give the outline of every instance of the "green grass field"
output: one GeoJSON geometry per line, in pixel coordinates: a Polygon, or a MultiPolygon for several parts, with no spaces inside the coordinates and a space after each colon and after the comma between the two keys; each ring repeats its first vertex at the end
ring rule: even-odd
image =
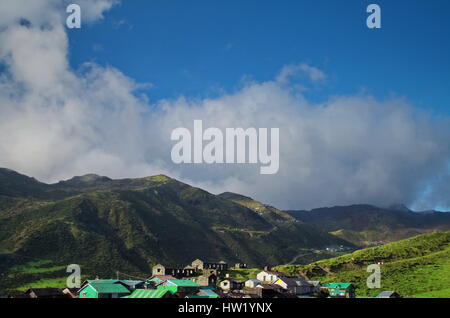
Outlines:
{"type": "Polygon", "coordinates": [[[66,284],[67,277],[62,277],[58,278],[51,278],[38,280],[24,284],[14,289],[20,291],[25,291],[29,289],[30,288],[63,288],[67,285],[66,284]]]}
{"type": "Polygon", "coordinates": [[[40,260],[38,261],[34,261],[28,262],[22,265],[17,265],[10,268],[5,274],[3,280],[7,282],[8,290],[24,291],[32,287],[37,288],[53,287],[62,288],[66,287],[66,280],[69,274],[66,271],[66,266],[55,266],[50,260],[40,260]]]}
{"type": "Polygon", "coordinates": [[[22,273],[31,274],[35,274],[52,272],[59,271],[65,269],[65,266],[53,266],[51,265],[51,261],[47,260],[42,260],[38,261],[30,262],[24,265],[20,265],[13,267],[13,271],[16,271],[22,273]]]}
{"type": "Polygon", "coordinates": [[[245,281],[252,278],[256,278],[256,275],[262,270],[257,268],[256,268],[253,268],[249,269],[230,269],[228,272],[232,278],[243,281],[245,281]]]}
{"type": "Polygon", "coordinates": [[[412,238],[377,247],[369,248],[338,257],[317,262],[307,265],[290,265],[277,267],[278,270],[293,274],[303,275],[311,279],[320,280],[324,282],[352,282],[357,288],[357,296],[366,297],[373,297],[383,290],[394,290],[406,297],[450,297],[450,232],[444,233],[433,233],[420,235],[412,238]],[[369,289],[366,284],[367,279],[370,274],[366,272],[367,266],[379,262],[385,263],[381,267],[381,289],[369,289]]]}

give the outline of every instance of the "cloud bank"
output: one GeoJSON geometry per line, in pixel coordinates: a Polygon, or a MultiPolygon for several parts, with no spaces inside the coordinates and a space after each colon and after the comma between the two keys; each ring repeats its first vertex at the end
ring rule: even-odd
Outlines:
{"type": "MultiPolygon", "coordinates": [[[[324,72],[305,63],[283,67],[271,82],[244,82],[239,90],[211,99],[180,98],[175,100],[161,100],[151,104],[138,93],[140,85],[116,69],[88,63],[78,70],[71,69],[68,60],[68,36],[63,24],[65,1],[48,0],[34,1],[0,1],[0,145],[0,166],[11,168],[47,182],[53,182],[91,172],[115,178],[144,176],[164,173],[213,192],[232,191],[248,195],[281,208],[303,208],[360,203],[387,205],[400,202],[426,209],[438,206],[449,207],[449,191],[450,128],[448,121],[434,118],[418,110],[402,99],[380,100],[364,95],[331,97],[323,104],[314,104],[304,95],[305,87],[310,83],[327,80],[324,72]],[[179,127],[192,128],[194,119],[202,119],[205,127],[247,127],[280,128],[280,169],[277,175],[259,175],[259,165],[176,165],[171,162],[170,154],[173,143],[169,140],[172,129],[179,127]]],[[[112,0],[78,1],[90,23],[99,19],[117,2],[112,0]]]]}

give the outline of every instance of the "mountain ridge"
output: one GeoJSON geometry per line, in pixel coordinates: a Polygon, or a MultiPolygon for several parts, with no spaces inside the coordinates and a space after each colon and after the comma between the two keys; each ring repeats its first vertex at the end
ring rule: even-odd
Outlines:
{"type": "Polygon", "coordinates": [[[116,270],[137,275],[148,274],[152,265],[159,263],[182,266],[197,258],[210,259],[223,259],[229,263],[242,262],[255,266],[276,265],[291,260],[302,248],[321,249],[331,245],[341,244],[354,247],[351,243],[299,221],[276,209],[269,208],[261,213],[243,205],[162,175],[133,179],[108,180],[101,177],[89,175],[80,181],[47,185],[22,175],[7,173],[11,178],[22,182],[11,182],[0,177],[0,257],[12,256],[16,261],[6,271],[13,271],[17,266],[27,264],[29,259],[49,262],[56,267],[71,264],[80,264],[84,273],[107,277],[115,274],[116,270]],[[17,186],[13,192],[7,187],[9,183],[17,186]],[[23,187],[28,191],[18,191],[23,187]]]}
{"type": "Polygon", "coordinates": [[[341,206],[313,209],[309,211],[295,211],[291,210],[285,212],[299,220],[345,239],[359,246],[368,246],[384,244],[424,233],[435,231],[446,231],[450,230],[450,213],[441,212],[418,213],[408,209],[400,208],[382,208],[371,205],[358,204],[360,205],[341,206]]]}

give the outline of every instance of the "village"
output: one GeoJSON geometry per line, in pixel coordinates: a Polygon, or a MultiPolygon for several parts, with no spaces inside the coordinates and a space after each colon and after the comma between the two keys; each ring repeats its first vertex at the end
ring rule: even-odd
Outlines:
{"type": "MultiPolygon", "coordinates": [[[[156,298],[162,299],[169,298],[228,298],[233,299],[244,298],[355,298],[355,286],[350,282],[341,282],[323,283],[319,281],[313,281],[300,277],[293,277],[285,273],[272,270],[267,266],[253,277],[246,280],[241,280],[231,277],[232,270],[247,269],[247,264],[239,263],[230,268],[226,262],[206,262],[199,259],[182,268],[170,268],[160,264],[153,266],[151,276],[144,280],[99,279],[87,280],[78,288],[30,288],[24,294],[15,297],[26,298],[156,298]]],[[[394,291],[382,291],[376,298],[402,298],[399,294],[394,291]]]]}

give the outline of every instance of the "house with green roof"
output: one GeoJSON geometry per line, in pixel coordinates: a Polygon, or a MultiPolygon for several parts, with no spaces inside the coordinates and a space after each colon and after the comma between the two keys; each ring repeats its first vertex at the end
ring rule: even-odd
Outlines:
{"type": "Polygon", "coordinates": [[[169,289],[163,288],[159,288],[161,289],[136,289],[133,293],[123,298],[160,298],[158,299],[167,298],[171,298],[173,294],[172,293],[169,289]]]}
{"type": "Polygon", "coordinates": [[[158,285],[162,283],[167,280],[172,279],[172,280],[177,278],[170,275],[155,275],[147,279],[147,283],[152,283],[158,285]]]}
{"type": "Polygon", "coordinates": [[[194,294],[186,295],[185,298],[201,298],[205,299],[216,298],[220,298],[220,297],[212,288],[208,287],[204,288],[201,288],[198,293],[194,294]]]}
{"type": "Polygon", "coordinates": [[[195,294],[199,291],[201,286],[193,281],[192,280],[174,279],[169,279],[157,286],[157,289],[168,289],[173,293],[178,293],[178,292],[195,294]]]}
{"type": "Polygon", "coordinates": [[[78,292],[80,298],[120,298],[131,294],[131,290],[128,286],[117,280],[102,280],[98,279],[96,280],[90,280],[86,281],[78,292]]]}
{"type": "Polygon", "coordinates": [[[132,291],[133,291],[136,289],[143,289],[145,288],[147,283],[145,281],[139,280],[120,280],[121,283],[126,286],[132,291]]]}
{"type": "Polygon", "coordinates": [[[352,283],[344,283],[338,282],[340,283],[326,283],[322,284],[322,289],[326,291],[331,296],[329,297],[340,298],[355,298],[355,289],[352,283]]]}

